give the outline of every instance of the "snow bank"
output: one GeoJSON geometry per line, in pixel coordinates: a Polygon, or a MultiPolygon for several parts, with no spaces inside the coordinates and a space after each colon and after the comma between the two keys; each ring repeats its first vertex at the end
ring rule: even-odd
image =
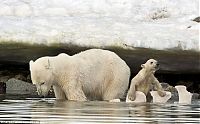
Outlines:
{"type": "Polygon", "coordinates": [[[162,50],[174,48],[184,50],[191,50],[200,51],[199,40],[199,23],[190,21],[199,15],[198,0],[2,0],[0,3],[0,42],[21,42],[31,44],[43,44],[47,45],[64,43],[65,44],[71,44],[83,46],[105,47],[114,46],[125,48],[130,48],[139,47],[157,49],[162,50]]]}

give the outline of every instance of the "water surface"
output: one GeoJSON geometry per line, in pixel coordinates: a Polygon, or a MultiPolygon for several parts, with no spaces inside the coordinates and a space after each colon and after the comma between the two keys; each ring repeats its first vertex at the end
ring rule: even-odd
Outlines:
{"type": "Polygon", "coordinates": [[[196,123],[200,123],[200,101],[193,101],[193,103],[189,105],[181,105],[177,103],[156,104],[150,103],[143,103],[137,104],[121,102],[122,103],[113,103],[98,101],[85,102],[63,101],[55,100],[55,98],[36,98],[16,96],[4,96],[0,95],[0,123],[9,123],[7,122],[14,123],[48,123],[57,124],[62,123],[60,124],[72,123],[76,124],[81,123],[126,123],[140,123],[144,124],[167,123],[189,123],[193,124],[196,123]]]}

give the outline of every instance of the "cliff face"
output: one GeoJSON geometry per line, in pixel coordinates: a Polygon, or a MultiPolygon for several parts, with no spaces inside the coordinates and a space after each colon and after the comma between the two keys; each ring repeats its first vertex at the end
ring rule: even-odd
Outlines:
{"type": "Polygon", "coordinates": [[[198,23],[193,21],[198,15],[198,0],[158,0],[160,1],[152,0],[79,0],[23,0],[3,0],[0,4],[0,67],[2,67],[6,64],[15,65],[27,65],[30,60],[46,55],[56,55],[61,52],[64,52],[72,55],[73,54],[89,48],[100,48],[109,49],[116,52],[118,54],[127,62],[133,72],[137,72],[140,67],[140,64],[150,58],[154,58],[161,62],[161,72],[180,73],[200,73],[200,57],[199,32],[198,23]]]}

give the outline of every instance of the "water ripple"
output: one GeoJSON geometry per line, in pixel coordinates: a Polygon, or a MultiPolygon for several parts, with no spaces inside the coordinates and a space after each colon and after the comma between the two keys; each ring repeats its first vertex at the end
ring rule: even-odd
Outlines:
{"type": "Polygon", "coordinates": [[[17,123],[53,123],[51,124],[58,123],[65,124],[66,122],[69,123],[123,123],[167,123],[200,123],[200,118],[199,120],[200,114],[199,101],[195,102],[198,104],[185,105],[173,104],[152,104],[148,103],[136,104],[132,104],[123,102],[119,103],[97,102],[98,101],[84,102],[59,101],[52,99],[28,98],[26,99],[18,100],[11,99],[7,99],[0,101],[0,123],[6,122],[17,123]]]}

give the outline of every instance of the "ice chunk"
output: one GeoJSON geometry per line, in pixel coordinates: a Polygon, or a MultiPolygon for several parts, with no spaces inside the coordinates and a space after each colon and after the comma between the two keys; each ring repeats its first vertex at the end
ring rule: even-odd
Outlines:
{"type": "Polygon", "coordinates": [[[127,102],[138,103],[142,102],[146,102],[146,97],[144,93],[140,91],[136,91],[136,97],[134,101],[130,101],[132,100],[128,99],[128,95],[127,94],[126,101],[127,102]]]}
{"type": "Polygon", "coordinates": [[[167,94],[163,97],[160,96],[157,91],[151,91],[150,93],[153,98],[153,103],[166,103],[171,97],[171,92],[165,91],[166,93],[167,94]]]}
{"type": "Polygon", "coordinates": [[[191,104],[192,94],[193,93],[188,92],[186,88],[186,86],[182,85],[178,85],[174,87],[177,89],[179,97],[179,103],[187,104],[191,104]]]}

